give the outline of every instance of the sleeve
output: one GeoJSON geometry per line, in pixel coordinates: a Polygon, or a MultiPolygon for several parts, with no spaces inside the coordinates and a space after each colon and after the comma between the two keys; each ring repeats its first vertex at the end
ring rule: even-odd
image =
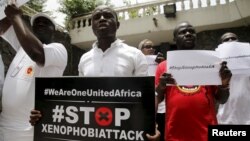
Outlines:
{"type": "Polygon", "coordinates": [[[145,56],[142,52],[138,50],[136,59],[135,70],[134,75],[137,76],[148,76],[148,64],[145,56]]]}
{"type": "Polygon", "coordinates": [[[81,64],[82,60],[83,56],[82,56],[78,65],[78,76],[84,77],[82,76],[84,76],[84,73],[82,71],[82,62],[81,64]]]}
{"type": "Polygon", "coordinates": [[[211,92],[212,94],[216,95],[218,91],[218,86],[210,86],[211,92]]]}
{"type": "Polygon", "coordinates": [[[2,35],[2,38],[10,44],[15,51],[17,51],[21,46],[19,42],[15,32],[13,26],[10,26],[6,32],[2,35]]]}
{"type": "Polygon", "coordinates": [[[166,61],[164,61],[159,64],[157,66],[155,74],[155,87],[159,84],[160,78],[161,75],[166,72],[166,68],[165,70],[166,66],[166,61]]]}
{"type": "Polygon", "coordinates": [[[67,64],[68,57],[66,48],[61,44],[57,43],[54,43],[46,45],[44,43],[44,47],[45,61],[44,67],[53,65],[54,66],[65,68],[67,64]]]}

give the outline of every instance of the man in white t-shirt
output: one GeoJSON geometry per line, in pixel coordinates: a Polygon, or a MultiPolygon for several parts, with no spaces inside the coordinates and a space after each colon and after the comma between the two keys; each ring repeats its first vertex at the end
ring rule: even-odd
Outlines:
{"type": "MultiPolygon", "coordinates": [[[[148,76],[148,68],[147,61],[144,55],[141,51],[134,47],[129,46],[116,37],[116,32],[120,25],[116,12],[108,6],[103,5],[96,7],[92,14],[92,29],[94,33],[98,40],[93,44],[92,49],[88,52],[82,55],[78,66],[79,76],[138,76],[148,76]]],[[[159,132],[157,131],[155,135],[151,136],[147,134],[148,139],[154,141],[159,139],[159,132]]]]}
{"type": "MultiPolygon", "coordinates": [[[[107,6],[102,5],[97,7],[93,12],[92,17],[92,27],[93,31],[97,38],[97,41],[93,44],[93,48],[88,52],[82,55],[78,66],[79,76],[127,76],[125,77],[132,76],[147,76],[148,72],[148,67],[146,59],[142,52],[136,48],[128,45],[124,43],[120,40],[116,38],[116,32],[120,24],[116,13],[114,10],[107,6]]],[[[42,117],[41,112],[37,110],[33,110],[30,120],[31,124],[33,125],[42,117]]],[[[159,138],[160,134],[158,130],[154,136],[146,135],[150,140],[155,141],[159,138]]]]}
{"type": "Polygon", "coordinates": [[[30,115],[30,111],[34,108],[35,84],[35,77],[53,77],[62,76],[67,64],[67,52],[64,46],[59,43],[52,43],[52,37],[55,30],[55,25],[52,19],[46,15],[41,13],[34,16],[31,20],[32,29],[34,33],[32,33],[26,24],[22,21],[21,10],[17,8],[15,4],[11,4],[6,7],[4,12],[5,12],[7,18],[4,18],[1,22],[1,35],[17,52],[7,72],[3,89],[2,106],[2,112],[0,116],[0,141],[33,141],[33,129],[28,120],[30,115]]]}
{"type": "MultiPolygon", "coordinates": [[[[228,100],[225,104],[220,104],[218,110],[217,115],[218,123],[221,124],[250,124],[250,109],[248,108],[250,105],[250,77],[248,76],[234,75],[233,74],[230,83],[230,91],[229,89],[230,94],[228,100]]],[[[229,32],[226,33],[221,36],[220,43],[229,42],[238,41],[238,38],[236,34],[229,32]]]]}
{"type": "Polygon", "coordinates": [[[116,32],[120,25],[115,11],[110,8],[106,6],[99,6],[93,11],[92,18],[92,28],[94,33],[98,40],[93,44],[92,49],[88,52],[82,55],[78,66],[79,76],[146,76],[148,72],[148,67],[147,62],[145,56],[141,52],[141,51],[134,47],[129,46],[116,37],[116,32]]]}

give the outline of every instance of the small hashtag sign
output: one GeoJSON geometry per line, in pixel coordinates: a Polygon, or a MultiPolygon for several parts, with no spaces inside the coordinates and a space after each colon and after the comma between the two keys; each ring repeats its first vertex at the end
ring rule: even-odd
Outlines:
{"type": "Polygon", "coordinates": [[[47,89],[44,90],[44,95],[47,95],[49,90],[47,89]]]}
{"type": "Polygon", "coordinates": [[[64,112],[64,106],[60,105],[62,106],[57,105],[56,106],[53,110],[53,113],[55,113],[51,116],[53,117],[53,122],[57,122],[60,123],[63,118],[64,120],[64,114],[63,116],[64,112]]]}

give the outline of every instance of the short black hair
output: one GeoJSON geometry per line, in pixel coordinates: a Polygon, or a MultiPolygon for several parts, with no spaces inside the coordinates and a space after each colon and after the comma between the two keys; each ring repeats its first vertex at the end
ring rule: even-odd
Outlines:
{"type": "Polygon", "coordinates": [[[221,37],[220,36],[219,43],[221,43],[225,42],[225,40],[224,42],[225,38],[229,36],[229,37],[233,37],[236,39],[234,40],[239,40],[237,35],[235,33],[229,32],[224,33],[221,37]]]}
{"type": "Polygon", "coordinates": [[[173,32],[173,36],[176,37],[177,35],[177,33],[180,27],[184,25],[187,25],[193,27],[188,21],[184,21],[182,22],[177,25],[176,26],[173,32]]]}
{"type": "Polygon", "coordinates": [[[115,10],[111,7],[107,5],[100,5],[98,6],[93,10],[92,15],[96,12],[95,11],[101,8],[103,8],[110,9],[110,10],[115,16],[117,23],[119,21],[118,18],[118,16],[115,10]]]}

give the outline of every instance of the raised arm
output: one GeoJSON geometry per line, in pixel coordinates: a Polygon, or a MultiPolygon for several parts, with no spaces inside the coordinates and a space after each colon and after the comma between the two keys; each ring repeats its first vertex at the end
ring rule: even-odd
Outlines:
{"type": "Polygon", "coordinates": [[[229,85],[231,78],[232,74],[230,70],[229,70],[227,66],[227,62],[222,62],[220,72],[219,71],[222,82],[222,85],[220,86],[218,86],[218,90],[216,95],[215,96],[215,97],[219,103],[224,104],[228,99],[230,93],[229,92],[229,85]]]}
{"type": "Polygon", "coordinates": [[[158,104],[157,102],[158,105],[164,98],[164,97],[166,90],[166,86],[167,88],[166,84],[176,84],[176,82],[174,78],[173,78],[171,74],[167,73],[163,73],[160,77],[159,79],[159,83],[156,88],[155,90],[157,93],[157,100],[158,104]]]}
{"type": "Polygon", "coordinates": [[[39,65],[43,66],[45,61],[43,46],[42,42],[34,35],[23,21],[21,16],[22,14],[21,10],[18,8],[17,8],[15,4],[11,4],[6,7],[4,11],[8,19],[13,26],[18,39],[21,45],[24,50],[34,62],[35,62],[39,65]]]}
{"type": "Polygon", "coordinates": [[[5,19],[4,17],[1,21],[0,19],[0,35],[3,35],[8,29],[11,25],[10,21],[5,17],[5,19]]]}

